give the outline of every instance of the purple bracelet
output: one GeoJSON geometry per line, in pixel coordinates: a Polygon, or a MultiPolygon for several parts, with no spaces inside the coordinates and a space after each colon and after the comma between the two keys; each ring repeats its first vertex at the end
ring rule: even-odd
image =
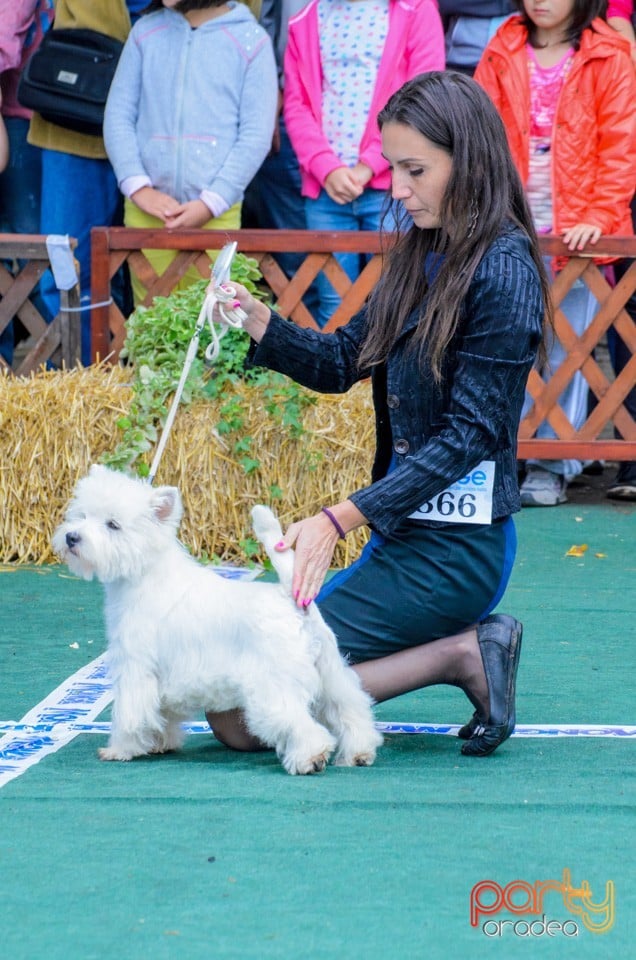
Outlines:
{"type": "Polygon", "coordinates": [[[340,538],[344,540],[346,538],[346,534],[342,527],[332,512],[328,508],[323,506],[321,509],[323,513],[327,516],[337,531],[340,538]]]}

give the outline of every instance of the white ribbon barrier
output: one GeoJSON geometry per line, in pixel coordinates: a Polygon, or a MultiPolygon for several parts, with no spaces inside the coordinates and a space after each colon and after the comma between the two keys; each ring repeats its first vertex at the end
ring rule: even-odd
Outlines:
{"type": "MultiPolygon", "coordinates": [[[[109,735],[110,722],[95,720],[112,700],[112,692],[104,654],[75,673],[53,691],[19,721],[0,721],[0,733],[5,734],[0,740],[0,787],[17,777],[45,757],[57,751],[82,733],[109,735]]],[[[636,738],[636,726],[580,724],[537,724],[533,725],[518,725],[513,736],[519,738],[543,739],[547,737],[585,737],[629,739],[636,738]]],[[[426,734],[456,736],[460,725],[448,724],[398,722],[377,722],[376,728],[384,734],[426,734]]],[[[192,721],[183,725],[187,734],[212,734],[208,725],[205,721],[192,721]]]]}

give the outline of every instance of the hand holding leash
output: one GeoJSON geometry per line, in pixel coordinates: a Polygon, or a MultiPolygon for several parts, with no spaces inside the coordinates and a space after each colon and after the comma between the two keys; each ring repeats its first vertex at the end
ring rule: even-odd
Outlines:
{"type": "Polygon", "coordinates": [[[220,341],[229,328],[241,329],[248,315],[243,311],[234,289],[228,284],[217,284],[212,280],[207,292],[203,307],[210,329],[212,339],[205,352],[206,360],[211,363],[218,357],[220,350],[220,341]]]}
{"type": "Polygon", "coordinates": [[[214,286],[214,278],[208,288],[208,293],[215,293],[216,301],[213,308],[212,319],[213,323],[225,329],[229,326],[241,326],[256,343],[260,342],[267,328],[271,315],[270,309],[261,301],[255,298],[246,288],[236,281],[225,282],[218,286],[214,286]]]}

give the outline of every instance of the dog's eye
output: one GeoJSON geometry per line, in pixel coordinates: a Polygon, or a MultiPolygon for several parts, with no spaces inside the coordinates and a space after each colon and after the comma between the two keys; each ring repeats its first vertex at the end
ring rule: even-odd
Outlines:
{"type": "Polygon", "coordinates": [[[119,531],[121,529],[120,524],[115,521],[114,519],[111,519],[106,522],[106,526],[111,530],[115,531],[119,531]]]}

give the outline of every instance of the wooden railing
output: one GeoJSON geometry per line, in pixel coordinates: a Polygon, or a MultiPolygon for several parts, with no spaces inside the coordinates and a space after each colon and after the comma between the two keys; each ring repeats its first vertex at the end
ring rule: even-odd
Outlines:
{"type": "MultiPolygon", "coordinates": [[[[29,335],[27,351],[21,353],[21,359],[12,365],[11,371],[19,375],[27,375],[49,361],[56,366],[72,367],[77,364],[81,355],[80,339],[79,286],[60,293],[60,312],[49,325],[30,300],[40,278],[49,266],[45,235],[0,234],[0,261],[11,261],[15,266],[15,273],[0,262],[0,334],[4,331],[12,320],[18,318],[29,335]]],[[[7,362],[0,355],[0,369],[9,370],[7,362]]],[[[70,242],[72,250],[77,244],[73,238],[70,242]]]]}
{"type": "MultiPolygon", "coordinates": [[[[623,403],[636,384],[636,325],[624,307],[636,288],[636,260],[616,286],[612,288],[590,255],[571,257],[559,237],[541,238],[543,254],[569,258],[552,286],[556,333],[567,351],[567,358],[546,382],[533,370],[527,383],[535,404],[519,427],[519,457],[636,460],[636,422],[623,403]],[[589,328],[579,338],[558,308],[568,290],[580,276],[601,304],[589,328]],[[578,430],[568,421],[557,400],[577,370],[585,377],[597,402],[584,424],[578,430]],[[619,376],[607,375],[593,354],[612,324],[632,355],[619,376]],[[557,439],[545,440],[534,437],[538,426],[547,419],[557,434],[557,439]],[[623,439],[613,439],[612,427],[617,429],[623,439]]],[[[157,295],[168,295],[189,267],[194,263],[203,277],[209,276],[210,261],[206,250],[218,249],[230,240],[237,240],[240,251],[255,258],[280,312],[302,326],[316,327],[315,321],[301,300],[320,270],[326,274],[343,300],[325,328],[326,333],[344,324],[360,308],[379,275],[381,263],[381,247],[379,234],[294,231],[250,231],[220,232],[195,230],[175,232],[113,228],[95,228],[92,233],[92,302],[102,303],[110,298],[110,280],[125,261],[134,268],[148,292],[145,303],[157,295]],[[351,283],[337,262],[333,253],[348,251],[368,255],[368,262],[355,283],[351,283]],[[149,249],[177,249],[177,256],[164,275],[158,277],[142,251],[149,249]],[[291,252],[304,255],[301,265],[290,280],[279,267],[272,254],[291,252]]],[[[94,358],[117,358],[125,336],[125,319],[115,304],[93,310],[92,331],[94,358]]],[[[636,259],[636,238],[602,238],[594,249],[594,255],[636,259]]]]}

